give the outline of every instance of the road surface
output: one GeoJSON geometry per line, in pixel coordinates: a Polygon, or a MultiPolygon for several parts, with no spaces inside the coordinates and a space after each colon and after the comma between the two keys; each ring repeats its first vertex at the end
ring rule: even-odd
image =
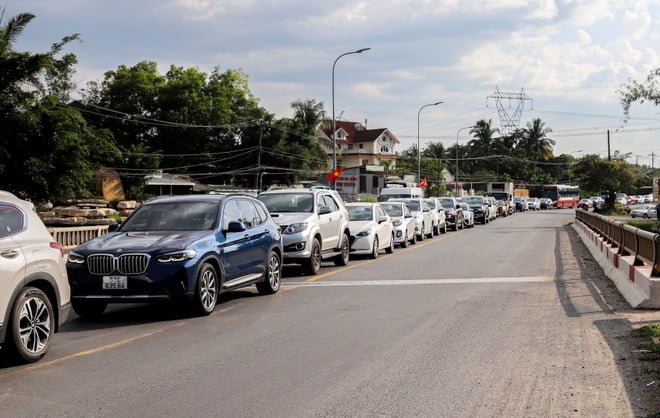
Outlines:
{"type": "Polygon", "coordinates": [[[113,307],[99,322],[84,322],[74,316],[56,337],[49,353],[39,364],[0,368],[0,416],[252,416],[271,417],[414,416],[443,417],[634,416],[629,393],[603,327],[613,313],[603,297],[583,278],[584,268],[576,254],[578,243],[567,226],[575,218],[571,210],[520,213],[470,230],[451,232],[374,260],[360,259],[342,268],[326,266],[317,276],[303,276],[296,267],[286,269],[281,292],[272,296],[259,296],[251,289],[225,294],[213,315],[204,318],[184,317],[170,305],[153,306],[137,305],[113,307]]]}

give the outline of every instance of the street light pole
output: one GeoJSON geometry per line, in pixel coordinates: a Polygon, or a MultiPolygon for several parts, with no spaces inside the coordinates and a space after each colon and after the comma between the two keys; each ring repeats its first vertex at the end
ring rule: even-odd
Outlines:
{"type": "Polygon", "coordinates": [[[417,136],[418,158],[418,175],[417,177],[418,185],[421,181],[421,159],[420,136],[420,115],[422,110],[427,107],[434,106],[444,103],[445,102],[439,101],[438,102],[430,103],[424,105],[420,107],[418,111],[417,126],[417,136]]]}
{"type": "Polygon", "coordinates": [[[459,146],[458,141],[460,132],[463,130],[468,129],[475,128],[475,125],[469,125],[471,126],[466,126],[459,129],[458,130],[456,136],[456,149],[455,170],[455,185],[454,192],[457,196],[458,192],[458,185],[459,153],[459,146]]]}
{"type": "MultiPolygon", "coordinates": [[[[333,170],[337,170],[336,145],[336,131],[335,108],[335,68],[337,61],[344,56],[352,54],[358,54],[369,50],[372,48],[362,48],[357,50],[349,52],[344,53],[338,56],[334,61],[332,68],[332,130],[333,152],[333,170]]],[[[333,187],[334,189],[334,182],[333,187]]]]}
{"type": "MultiPolygon", "coordinates": [[[[571,169],[570,164],[567,170],[568,176],[568,185],[571,185],[571,169]]],[[[570,156],[571,155],[575,153],[580,153],[584,151],[581,149],[579,150],[569,152],[570,156]]]]}

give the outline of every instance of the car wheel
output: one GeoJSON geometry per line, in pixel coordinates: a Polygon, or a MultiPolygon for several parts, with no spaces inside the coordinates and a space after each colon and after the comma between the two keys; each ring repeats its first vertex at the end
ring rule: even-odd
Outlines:
{"type": "Polygon", "coordinates": [[[345,266],[348,264],[350,255],[350,240],[348,234],[342,234],[342,240],[340,248],[340,254],[336,256],[333,261],[336,266],[345,266]]]}
{"type": "Polygon", "coordinates": [[[410,241],[411,244],[414,245],[417,243],[417,234],[415,230],[413,233],[412,239],[410,241]]]}
{"type": "Polygon", "coordinates": [[[423,241],[425,237],[425,226],[426,225],[422,224],[422,228],[421,229],[420,234],[418,234],[418,241],[423,241]]]}
{"type": "Polygon", "coordinates": [[[386,253],[391,254],[394,252],[394,235],[391,235],[390,245],[386,248],[386,253]]]}
{"type": "Polygon", "coordinates": [[[282,267],[279,254],[272,250],[269,255],[263,281],[256,284],[257,289],[260,294],[267,295],[274,294],[279,290],[281,282],[281,273],[282,267]]]}
{"type": "Polygon", "coordinates": [[[193,308],[196,313],[201,316],[209,315],[215,308],[219,294],[219,282],[217,273],[214,267],[208,263],[204,263],[199,271],[197,279],[196,289],[193,301],[193,308]]]}
{"type": "Polygon", "coordinates": [[[12,341],[12,348],[20,361],[29,363],[37,361],[45,355],[50,345],[51,336],[55,329],[54,314],[49,298],[39,288],[27,287],[19,293],[11,313],[10,322],[10,329],[12,341]]]}
{"type": "Polygon", "coordinates": [[[648,217],[648,214],[643,214],[642,218],[643,217],[645,219],[649,218],[648,217]]]}
{"type": "Polygon", "coordinates": [[[318,239],[314,238],[312,243],[311,252],[310,258],[306,260],[303,264],[303,269],[305,270],[306,274],[313,275],[317,274],[320,269],[322,257],[321,256],[321,248],[318,239]]]}
{"type": "Polygon", "coordinates": [[[439,231],[439,227],[437,224],[433,226],[432,235],[437,236],[438,236],[440,232],[439,231]]]}
{"type": "Polygon", "coordinates": [[[373,244],[372,251],[370,255],[370,258],[375,259],[378,257],[379,253],[379,241],[377,236],[375,236],[374,239],[373,244]]]}
{"type": "Polygon", "coordinates": [[[81,319],[86,320],[91,320],[99,318],[102,315],[106,308],[108,303],[104,301],[93,300],[77,299],[71,299],[71,306],[74,311],[81,319]]]}
{"type": "Polygon", "coordinates": [[[402,249],[403,248],[407,248],[408,246],[408,234],[407,230],[404,230],[403,232],[403,236],[404,238],[400,245],[402,249]]]}

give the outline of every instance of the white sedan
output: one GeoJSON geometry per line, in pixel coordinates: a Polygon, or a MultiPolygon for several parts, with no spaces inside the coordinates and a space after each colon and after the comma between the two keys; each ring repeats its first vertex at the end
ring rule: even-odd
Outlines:
{"type": "Polygon", "coordinates": [[[381,202],[380,204],[388,215],[389,215],[393,223],[394,242],[401,246],[399,247],[406,248],[410,242],[410,244],[415,244],[416,242],[415,220],[412,214],[404,202],[397,202],[389,201],[387,202],[381,202]]]}
{"type": "Polygon", "coordinates": [[[643,206],[633,209],[630,212],[631,217],[634,218],[638,217],[643,218],[657,218],[657,211],[655,205],[643,205],[643,206]]]}
{"type": "Polygon", "coordinates": [[[474,213],[470,207],[467,203],[459,203],[463,211],[464,217],[464,227],[470,228],[474,227],[474,213]]]}
{"type": "Polygon", "coordinates": [[[381,205],[377,203],[350,203],[346,205],[348,210],[349,218],[349,226],[352,241],[351,248],[351,254],[364,254],[368,255],[372,258],[377,258],[381,250],[385,249],[387,253],[392,253],[394,249],[394,244],[393,223],[381,205]]]}

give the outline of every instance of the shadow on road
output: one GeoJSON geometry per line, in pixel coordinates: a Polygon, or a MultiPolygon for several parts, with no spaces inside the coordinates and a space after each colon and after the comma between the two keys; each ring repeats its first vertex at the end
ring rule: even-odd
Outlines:
{"type": "Polygon", "coordinates": [[[660,316],[657,312],[633,310],[620,294],[613,283],[605,275],[577,234],[569,225],[557,231],[555,248],[556,268],[555,283],[560,302],[567,316],[577,318],[588,316],[595,316],[593,323],[609,346],[635,415],[639,417],[660,417],[660,365],[642,361],[644,355],[638,349],[639,340],[631,337],[631,330],[647,323],[660,322],[660,316]],[[585,298],[587,290],[589,297],[585,298]]]}

